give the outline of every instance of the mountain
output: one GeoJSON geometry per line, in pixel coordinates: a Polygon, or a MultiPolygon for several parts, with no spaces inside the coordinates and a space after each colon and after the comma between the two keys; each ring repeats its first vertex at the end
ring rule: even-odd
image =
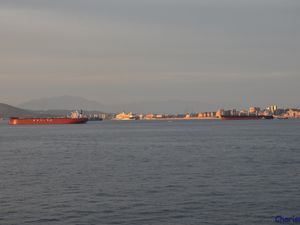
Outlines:
{"type": "MultiPolygon", "coordinates": [[[[55,110],[37,111],[27,110],[15,107],[7,104],[1,103],[0,104],[0,118],[20,117],[28,118],[29,117],[54,117],[52,116],[59,117],[63,117],[71,114],[72,110],[55,110]]],[[[96,114],[98,115],[103,113],[99,111],[84,111],[85,114],[89,116],[92,116],[96,114]]]]}
{"type": "Polygon", "coordinates": [[[188,100],[189,101],[181,100],[170,100],[148,101],[144,101],[129,103],[122,103],[113,105],[107,104],[102,104],[96,101],[89,100],[81,97],[71,96],[66,95],[64,96],[47,98],[43,98],[29,101],[18,106],[29,110],[35,110],[40,111],[45,113],[50,112],[66,110],[79,110],[81,109],[85,111],[97,111],[111,113],[115,113],[123,111],[129,112],[140,113],[179,113],[194,112],[216,110],[219,108],[215,105],[203,102],[188,100]]]}
{"type": "Polygon", "coordinates": [[[89,100],[81,97],[64,95],[66,96],[54,97],[37,99],[26,102],[19,105],[18,106],[22,108],[33,110],[77,110],[82,109],[86,111],[89,110],[103,111],[108,110],[109,112],[109,107],[106,106],[96,101],[89,100]]]}
{"type": "Polygon", "coordinates": [[[39,113],[27,110],[22,109],[12,106],[11,106],[7,104],[0,103],[0,116],[1,118],[18,117],[30,117],[38,115],[40,115],[39,113]]]}
{"type": "Polygon", "coordinates": [[[191,101],[193,100],[188,101],[184,100],[162,100],[160,101],[143,101],[124,104],[120,104],[118,107],[116,106],[119,110],[117,111],[130,111],[138,113],[168,113],[172,114],[181,113],[196,112],[213,110],[217,110],[218,106],[210,104],[197,101],[191,101]]]}

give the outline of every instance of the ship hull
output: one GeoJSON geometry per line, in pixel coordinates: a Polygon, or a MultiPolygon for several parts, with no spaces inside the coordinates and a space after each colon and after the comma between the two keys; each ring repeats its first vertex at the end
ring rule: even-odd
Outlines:
{"type": "Polygon", "coordinates": [[[275,118],[272,116],[268,116],[261,115],[257,116],[221,116],[221,119],[224,120],[258,120],[267,119],[271,119],[275,118]]]}
{"type": "Polygon", "coordinates": [[[82,124],[87,122],[89,120],[86,118],[11,118],[9,121],[9,125],[46,125],[65,124],[82,124]]]}

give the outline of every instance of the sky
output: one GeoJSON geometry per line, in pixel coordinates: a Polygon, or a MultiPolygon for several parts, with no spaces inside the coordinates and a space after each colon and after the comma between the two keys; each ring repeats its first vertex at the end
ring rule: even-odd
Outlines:
{"type": "Polygon", "coordinates": [[[300,0],[294,0],[12,0],[0,0],[0,102],[17,104],[33,99],[64,95],[80,96],[106,104],[114,104],[149,101],[166,101],[170,100],[191,101],[222,107],[230,106],[245,107],[252,105],[265,106],[272,104],[284,106],[299,106],[300,82],[300,0]]]}

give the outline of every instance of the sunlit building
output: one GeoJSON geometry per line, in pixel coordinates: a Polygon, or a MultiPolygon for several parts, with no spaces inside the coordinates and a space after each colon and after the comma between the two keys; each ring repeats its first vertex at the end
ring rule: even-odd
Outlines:
{"type": "Polygon", "coordinates": [[[259,107],[255,107],[251,106],[249,109],[249,114],[258,114],[260,112],[260,108],[259,107]]]}
{"type": "Polygon", "coordinates": [[[298,109],[290,109],[286,112],[285,116],[289,117],[290,118],[300,118],[300,110],[298,109]]]}

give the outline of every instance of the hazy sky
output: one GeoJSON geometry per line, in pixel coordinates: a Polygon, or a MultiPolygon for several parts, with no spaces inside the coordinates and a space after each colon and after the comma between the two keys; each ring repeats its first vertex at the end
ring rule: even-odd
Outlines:
{"type": "Polygon", "coordinates": [[[294,0],[78,0],[0,0],[0,102],[15,104],[32,99],[41,97],[65,95],[76,95],[106,103],[165,100],[187,100],[205,102],[222,106],[230,105],[245,106],[254,104],[262,106],[275,103],[282,105],[299,106],[300,86],[300,0],[294,0]]]}

